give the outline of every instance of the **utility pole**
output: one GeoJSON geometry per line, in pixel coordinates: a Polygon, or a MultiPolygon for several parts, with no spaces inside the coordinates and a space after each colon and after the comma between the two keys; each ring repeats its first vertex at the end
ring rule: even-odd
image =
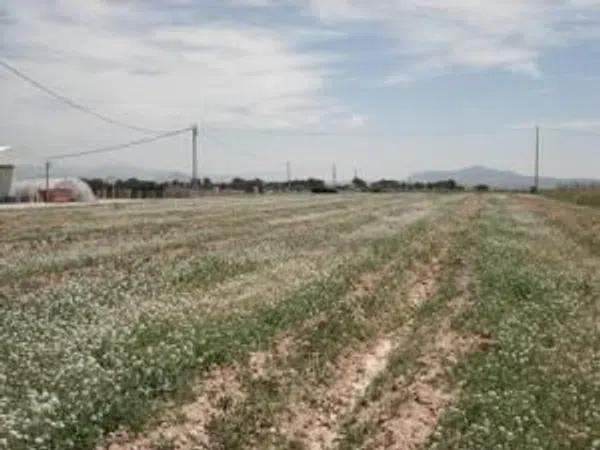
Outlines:
{"type": "Polygon", "coordinates": [[[290,161],[287,161],[286,164],[286,171],[287,177],[288,191],[292,192],[291,191],[291,165],[290,161]]]}
{"type": "Polygon", "coordinates": [[[333,163],[332,168],[332,183],[334,187],[337,185],[337,178],[336,167],[335,163],[333,163]]]}
{"type": "Polygon", "coordinates": [[[197,147],[198,129],[198,125],[194,124],[192,127],[192,181],[191,179],[192,188],[196,188],[197,184],[197,147]]]}
{"type": "Polygon", "coordinates": [[[49,189],[50,168],[50,162],[48,159],[45,164],[45,180],[46,192],[46,196],[49,189]]]}
{"type": "Polygon", "coordinates": [[[539,190],[539,166],[540,144],[540,127],[536,125],[536,137],[535,158],[534,181],[534,191],[537,193],[539,190]]]}

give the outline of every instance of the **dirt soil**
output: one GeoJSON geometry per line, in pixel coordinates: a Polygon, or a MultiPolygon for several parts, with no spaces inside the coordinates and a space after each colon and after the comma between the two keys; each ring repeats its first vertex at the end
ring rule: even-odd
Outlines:
{"type": "MultiPolygon", "coordinates": [[[[346,353],[338,360],[332,379],[336,381],[317,395],[313,391],[307,394],[306,398],[291,402],[294,406],[286,412],[279,425],[279,432],[303,448],[316,450],[331,447],[339,438],[340,427],[347,415],[353,411],[374,379],[385,370],[390,355],[396,346],[402,345],[402,337],[409,324],[393,335],[381,336],[370,343],[346,353]]],[[[434,294],[442,269],[441,261],[446,250],[428,263],[419,265],[409,276],[404,299],[414,308],[434,294]]],[[[358,281],[353,289],[354,295],[366,295],[375,288],[375,283],[382,276],[377,274],[367,274],[358,281]]]]}
{"type": "Polygon", "coordinates": [[[235,404],[242,401],[244,397],[237,376],[237,369],[230,367],[220,367],[213,370],[207,378],[197,386],[194,401],[174,409],[164,416],[157,426],[147,433],[136,436],[124,431],[113,433],[109,438],[104,446],[97,449],[114,450],[153,450],[163,447],[175,450],[192,450],[209,448],[209,437],[206,431],[207,426],[213,418],[226,413],[235,404]]]}
{"type": "Polygon", "coordinates": [[[457,282],[460,292],[452,301],[450,307],[452,314],[443,318],[437,329],[429,340],[417,361],[417,370],[409,376],[397,379],[390,395],[380,401],[370,405],[367,411],[363,412],[363,417],[375,418],[378,430],[376,434],[368,440],[365,447],[371,449],[413,450],[422,448],[435,428],[441,416],[448,406],[455,401],[460,392],[458,387],[450,385],[449,371],[464,355],[475,350],[486,351],[496,344],[492,337],[487,335],[465,337],[458,334],[452,329],[451,322],[452,318],[469,305],[471,278],[467,267],[458,274],[457,282]]]}

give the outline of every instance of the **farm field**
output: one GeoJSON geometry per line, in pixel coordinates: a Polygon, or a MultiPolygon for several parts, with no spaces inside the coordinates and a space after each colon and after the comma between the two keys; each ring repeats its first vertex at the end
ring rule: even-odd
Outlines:
{"type": "Polygon", "coordinates": [[[551,198],[590,207],[600,207],[600,189],[595,186],[591,186],[587,187],[570,187],[544,191],[543,194],[548,197],[551,198]]]}
{"type": "Polygon", "coordinates": [[[412,194],[214,197],[194,200],[154,201],[83,207],[0,210],[0,449],[106,449],[110,450],[225,449],[566,449],[600,448],[600,211],[538,196],[498,194],[412,194]]]}

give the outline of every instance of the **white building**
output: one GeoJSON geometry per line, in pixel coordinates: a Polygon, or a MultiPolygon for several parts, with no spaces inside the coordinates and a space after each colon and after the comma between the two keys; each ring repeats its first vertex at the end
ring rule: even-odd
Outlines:
{"type": "Polygon", "coordinates": [[[9,161],[7,156],[10,149],[10,147],[4,146],[0,146],[0,201],[5,198],[7,198],[10,194],[14,176],[14,165],[9,161]]]}

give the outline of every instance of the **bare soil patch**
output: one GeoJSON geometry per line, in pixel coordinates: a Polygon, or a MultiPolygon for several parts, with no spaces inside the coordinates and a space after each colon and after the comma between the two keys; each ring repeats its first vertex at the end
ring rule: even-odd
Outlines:
{"type": "MultiPolygon", "coordinates": [[[[303,398],[290,402],[293,406],[289,408],[280,420],[279,432],[297,445],[307,449],[320,449],[332,447],[340,436],[340,427],[346,417],[356,408],[358,403],[364,396],[370,384],[385,370],[390,355],[395,347],[402,344],[402,340],[410,324],[410,320],[406,325],[392,335],[381,336],[369,343],[345,353],[338,359],[332,379],[336,381],[324,388],[317,388],[318,394],[313,391],[305,392],[303,398]]],[[[442,261],[446,253],[445,249],[427,263],[420,265],[410,273],[403,299],[414,308],[434,294],[443,268],[442,261]]],[[[388,269],[387,267],[377,272],[363,274],[352,288],[352,295],[365,296],[374,291],[388,269]]]]}
{"type": "Polygon", "coordinates": [[[466,353],[470,347],[469,341],[445,327],[435,337],[433,344],[418,360],[419,369],[409,380],[399,380],[393,390],[394,394],[386,399],[370,412],[371,417],[375,416],[378,427],[378,432],[367,444],[368,448],[400,449],[405,450],[421,448],[435,427],[444,409],[456,397],[457,391],[451,388],[448,381],[447,370],[457,362],[460,356],[466,353]]]}
{"type": "Polygon", "coordinates": [[[371,294],[376,290],[377,286],[384,276],[385,269],[377,272],[370,272],[362,274],[359,278],[353,285],[351,291],[351,295],[355,298],[363,298],[371,294]]]}
{"type": "Polygon", "coordinates": [[[184,450],[193,450],[214,448],[210,440],[209,426],[212,421],[227,414],[247,398],[243,386],[244,371],[247,371],[250,378],[256,380],[269,377],[277,366],[276,362],[288,356],[294,343],[294,337],[287,333],[283,333],[276,338],[273,350],[267,351],[256,351],[249,354],[247,365],[243,367],[239,365],[222,367],[217,367],[204,379],[198,383],[194,390],[194,399],[189,403],[172,408],[166,412],[156,426],[138,436],[123,430],[114,433],[109,436],[106,443],[96,450],[155,450],[161,448],[184,450]]]}
{"type": "Polygon", "coordinates": [[[140,435],[133,435],[125,431],[116,432],[109,436],[106,444],[98,449],[113,450],[154,450],[161,447],[181,450],[210,448],[209,436],[206,430],[207,426],[215,417],[225,414],[236,404],[242,401],[244,397],[237,375],[237,369],[230,367],[217,367],[196,389],[193,401],[168,412],[155,428],[140,435]]]}
{"type": "Polygon", "coordinates": [[[293,402],[294,406],[288,410],[282,418],[279,428],[279,432],[298,444],[308,449],[319,449],[326,448],[332,445],[338,436],[337,428],[345,413],[352,411],[374,378],[385,369],[388,357],[392,349],[392,340],[388,338],[381,338],[371,345],[359,351],[345,354],[338,363],[334,377],[337,381],[317,398],[313,397],[313,393],[308,393],[308,398],[293,402]]]}
{"type": "Polygon", "coordinates": [[[419,306],[422,302],[433,294],[436,288],[437,282],[443,269],[441,262],[440,262],[445,254],[445,250],[441,256],[432,258],[429,263],[420,265],[415,271],[411,272],[409,279],[409,285],[406,296],[406,301],[414,307],[419,306]]]}
{"type": "Polygon", "coordinates": [[[409,450],[422,448],[435,428],[441,416],[448,406],[455,401],[459,393],[459,387],[451,385],[449,371],[464,355],[475,350],[486,351],[497,345],[492,336],[484,333],[479,336],[464,337],[460,335],[452,329],[451,318],[467,306],[470,296],[471,274],[465,267],[458,275],[456,282],[461,291],[452,301],[450,305],[451,315],[445,317],[441,320],[436,332],[429,340],[417,361],[417,369],[409,376],[396,380],[390,394],[380,401],[372,405],[363,413],[363,417],[368,417],[377,424],[377,432],[367,442],[365,447],[371,449],[386,449],[409,450]]]}
{"type": "Polygon", "coordinates": [[[287,358],[292,351],[294,344],[294,337],[290,334],[286,332],[276,337],[273,348],[269,350],[258,351],[252,352],[249,354],[247,371],[248,370],[251,379],[255,380],[268,377],[270,373],[277,368],[278,362],[287,358]]]}

